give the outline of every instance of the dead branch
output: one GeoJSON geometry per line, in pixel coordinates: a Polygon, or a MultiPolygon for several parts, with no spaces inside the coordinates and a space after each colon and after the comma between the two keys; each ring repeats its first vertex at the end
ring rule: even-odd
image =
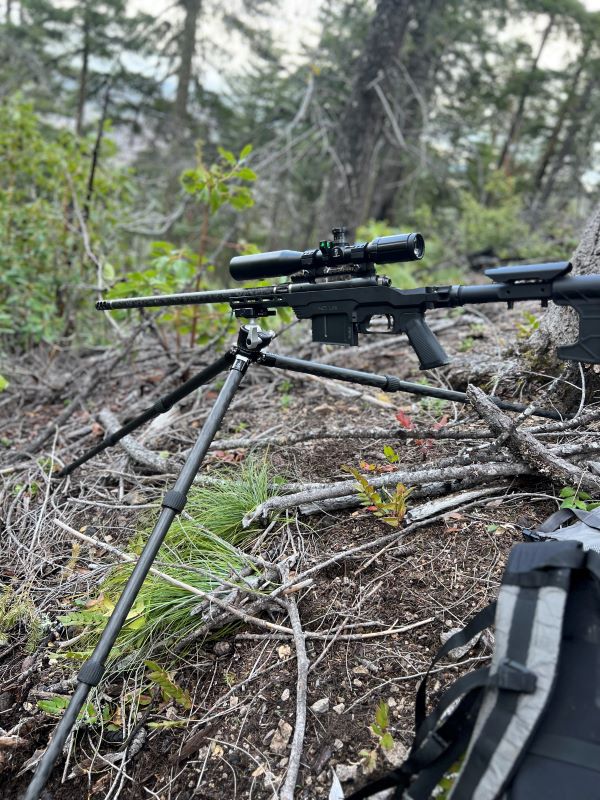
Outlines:
{"type": "MultiPolygon", "coordinates": [[[[281,800],[293,800],[296,783],[303,749],[306,720],[308,674],[310,663],[306,651],[305,638],[295,598],[288,596],[284,600],[292,628],[296,652],[297,672],[296,697],[296,716],[294,732],[286,777],[280,793],[281,800]]],[[[283,583],[289,582],[289,570],[287,564],[281,571],[283,583]]]]}
{"type": "MultiPolygon", "coordinates": [[[[156,472],[163,473],[176,470],[177,467],[172,458],[163,459],[158,453],[150,450],[141,444],[131,435],[127,435],[120,440],[119,444],[126,453],[136,462],[156,472]]],[[[98,419],[108,434],[112,434],[122,427],[116,416],[109,409],[104,408],[97,415],[98,419]]]]}
{"type": "MultiPolygon", "coordinates": [[[[379,488],[398,483],[412,486],[466,479],[487,483],[502,478],[530,474],[531,469],[523,463],[496,462],[479,463],[428,469],[404,470],[389,473],[369,481],[373,487],[379,488]]],[[[258,519],[266,519],[271,513],[278,513],[286,509],[312,504],[323,500],[356,495],[360,492],[360,488],[354,479],[330,484],[323,488],[311,489],[284,496],[270,498],[244,517],[243,524],[246,528],[258,519]]]]}
{"type": "Polygon", "coordinates": [[[540,442],[530,433],[522,429],[517,430],[509,416],[496,407],[483,391],[472,385],[468,385],[467,394],[472,405],[489,427],[493,434],[499,438],[518,459],[528,465],[531,469],[548,477],[556,483],[572,485],[596,492],[600,491],[600,480],[596,477],[549,451],[548,447],[540,442]]]}

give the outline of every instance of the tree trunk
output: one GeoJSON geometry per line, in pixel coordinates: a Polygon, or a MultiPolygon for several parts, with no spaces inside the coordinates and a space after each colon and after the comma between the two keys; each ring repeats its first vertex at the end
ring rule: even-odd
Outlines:
{"type": "Polygon", "coordinates": [[[595,77],[590,77],[585,85],[580,97],[572,112],[570,123],[562,143],[556,155],[553,166],[544,183],[539,196],[539,206],[542,210],[546,205],[553,191],[557,177],[565,163],[566,159],[574,152],[581,125],[581,119],[589,107],[589,102],[596,84],[595,77]]]}
{"type": "Polygon", "coordinates": [[[548,24],[545,29],[536,54],[530,66],[528,77],[523,83],[519,98],[518,106],[512,119],[508,134],[498,161],[497,169],[504,169],[508,166],[511,147],[516,139],[522,123],[525,106],[530,91],[533,85],[533,80],[543,51],[549,35],[553,27],[555,19],[554,15],[551,15],[548,24]]]}
{"type": "Polygon", "coordinates": [[[188,112],[189,88],[192,75],[193,60],[196,48],[196,30],[201,7],[201,0],[181,0],[182,4],[185,9],[185,18],[181,41],[180,61],[177,73],[177,88],[174,111],[175,118],[184,119],[188,112]]]}
{"type": "MultiPolygon", "coordinates": [[[[373,176],[377,174],[377,152],[383,129],[387,119],[393,125],[395,121],[390,120],[391,100],[396,92],[397,71],[394,62],[400,51],[411,16],[411,0],[378,0],[362,52],[357,62],[349,98],[337,126],[335,147],[340,167],[333,189],[330,205],[331,225],[346,225],[352,238],[357,226],[365,219],[369,205],[369,197],[374,187],[373,176]]],[[[395,136],[402,136],[401,131],[395,130],[395,136]]]]}
{"type": "Polygon", "coordinates": [[[83,16],[83,39],[82,64],[79,79],[76,122],[76,133],[79,137],[82,134],[84,121],[84,112],[86,99],[88,72],[90,41],[89,20],[87,11],[87,7],[84,7],[83,16]]]}
{"type": "Polygon", "coordinates": [[[565,99],[560,109],[545,149],[542,155],[534,180],[534,192],[539,193],[547,170],[550,163],[554,156],[564,124],[571,109],[577,97],[577,89],[581,74],[586,64],[588,55],[590,48],[589,40],[584,47],[575,72],[572,79],[565,99]]]}
{"type": "MultiPolygon", "coordinates": [[[[403,110],[399,121],[406,144],[405,149],[389,147],[379,169],[377,187],[368,212],[374,219],[392,221],[398,193],[402,185],[409,182],[415,184],[416,174],[424,164],[424,154],[421,148],[422,133],[429,111],[429,104],[433,79],[448,41],[431,27],[439,24],[439,17],[443,14],[445,0],[423,0],[414,7],[414,27],[411,31],[411,47],[404,70],[399,63],[398,87],[396,91],[397,106],[403,110]]],[[[396,62],[401,60],[397,55],[396,62]]]]}

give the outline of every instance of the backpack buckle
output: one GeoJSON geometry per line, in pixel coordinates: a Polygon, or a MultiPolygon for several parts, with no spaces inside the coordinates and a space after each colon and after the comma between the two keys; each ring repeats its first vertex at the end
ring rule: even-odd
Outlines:
{"type": "Polygon", "coordinates": [[[536,690],[537,682],[537,676],[522,664],[511,659],[504,659],[499,665],[495,674],[491,676],[492,684],[499,689],[518,692],[528,693],[532,693],[536,690]]]}

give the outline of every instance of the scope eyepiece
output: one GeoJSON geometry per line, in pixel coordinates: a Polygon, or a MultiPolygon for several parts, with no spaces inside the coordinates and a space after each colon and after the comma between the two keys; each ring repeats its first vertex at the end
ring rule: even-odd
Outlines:
{"type": "Polygon", "coordinates": [[[230,274],[236,281],[253,280],[292,275],[300,270],[317,275],[325,274],[328,267],[335,268],[339,275],[342,265],[386,264],[419,260],[423,257],[425,248],[424,238],[419,232],[379,237],[369,242],[350,245],[335,240],[331,242],[321,242],[318,249],[301,252],[288,250],[275,251],[244,256],[237,256],[230,260],[230,274]]]}

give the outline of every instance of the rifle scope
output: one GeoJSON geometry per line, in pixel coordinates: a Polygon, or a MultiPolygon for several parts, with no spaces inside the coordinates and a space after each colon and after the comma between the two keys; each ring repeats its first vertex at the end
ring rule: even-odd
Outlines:
{"type": "Polygon", "coordinates": [[[419,260],[424,256],[425,244],[423,236],[419,233],[410,233],[379,237],[369,242],[349,244],[332,241],[321,241],[318,249],[301,252],[288,250],[275,251],[243,256],[237,256],[230,260],[230,274],[236,280],[241,281],[292,275],[300,271],[327,273],[327,269],[334,269],[337,273],[342,265],[385,264],[419,260]]]}

